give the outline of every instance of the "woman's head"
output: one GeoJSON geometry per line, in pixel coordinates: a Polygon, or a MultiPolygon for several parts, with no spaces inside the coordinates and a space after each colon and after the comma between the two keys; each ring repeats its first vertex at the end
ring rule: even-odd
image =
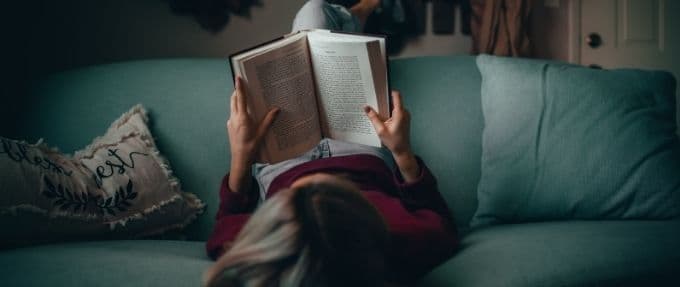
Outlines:
{"type": "Polygon", "coordinates": [[[314,174],[305,176],[294,182],[290,189],[280,191],[258,208],[227,251],[206,274],[206,281],[209,285],[224,286],[371,286],[380,284],[383,278],[384,266],[384,250],[388,237],[385,223],[379,213],[352,183],[337,176],[326,174],[314,174]]]}

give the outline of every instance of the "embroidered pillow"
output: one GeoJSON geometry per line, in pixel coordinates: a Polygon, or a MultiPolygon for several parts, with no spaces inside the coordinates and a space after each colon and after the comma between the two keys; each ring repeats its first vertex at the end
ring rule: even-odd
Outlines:
{"type": "Polygon", "coordinates": [[[173,176],[167,161],[161,156],[147,127],[148,119],[144,107],[137,105],[113,123],[105,135],[94,140],[90,146],[78,152],[71,158],[39,142],[33,145],[0,137],[0,161],[0,222],[5,234],[0,240],[1,247],[8,247],[34,243],[79,239],[94,239],[135,238],[160,234],[171,229],[181,229],[203,212],[204,205],[195,195],[183,192],[177,179],[173,176]]]}

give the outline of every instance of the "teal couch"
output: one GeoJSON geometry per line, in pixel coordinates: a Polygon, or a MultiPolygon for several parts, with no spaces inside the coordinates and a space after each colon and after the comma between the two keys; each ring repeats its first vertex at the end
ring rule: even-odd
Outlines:
{"type": "MultiPolygon", "coordinates": [[[[185,230],[186,240],[163,240],[157,239],[58,243],[0,251],[0,286],[199,286],[202,272],[212,263],[204,253],[204,242],[210,234],[217,206],[220,180],[230,166],[225,126],[228,115],[228,96],[233,88],[229,66],[224,59],[172,59],[139,61],[96,66],[57,74],[40,81],[32,87],[20,119],[3,126],[3,136],[34,141],[40,138],[68,153],[86,146],[96,135],[101,135],[112,121],[135,104],[142,103],[149,111],[152,131],[162,152],[169,160],[185,191],[197,194],[207,205],[207,211],[185,230]]],[[[421,282],[422,286],[604,286],[680,285],[680,221],[564,221],[503,225],[470,231],[468,224],[477,207],[476,189],[480,176],[481,140],[484,123],[480,99],[481,76],[473,57],[466,56],[399,59],[390,61],[391,88],[401,90],[407,107],[412,112],[412,139],[415,150],[429,165],[439,181],[439,187],[450,207],[462,234],[461,247],[455,256],[428,274],[421,282]]]]}

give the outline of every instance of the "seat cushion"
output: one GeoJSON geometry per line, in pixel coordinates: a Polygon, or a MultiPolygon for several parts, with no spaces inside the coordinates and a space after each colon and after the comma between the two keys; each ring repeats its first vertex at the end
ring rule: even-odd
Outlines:
{"type": "Polygon", "coordinates": [[[623,286],[680,286],[680,275],[677,271],[680,263],[680,221],[573,221],[569,222],[552,222],[495,226],[473,232],[462,239],[461,250],[450,260],[433,271],[424,278],[421,286],[623,286]]]}
{"type": "Polygon", "coordinates": [[[212,262],[205,254],[203,242],[193,241],[145,240],[131,240],[129,241],[108,241],[78,242],[8,250],[0,252],[0,277],[3,286],[161,286],[200,286],[202,273],[212,262]]]}

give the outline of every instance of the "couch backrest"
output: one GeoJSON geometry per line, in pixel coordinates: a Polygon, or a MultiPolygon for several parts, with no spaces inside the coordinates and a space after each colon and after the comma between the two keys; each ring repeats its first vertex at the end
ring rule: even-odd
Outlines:
{"type": "MultiPolygon", "coordinates": [[[[211,232],[218,203],[219,183],[229,167],[228,141],[226,136],[225,123],[228,116],[228,100],[233,87],[228,63],[223,59],[174,59],[139,61],[95,66],[54,75],[36,84],[29,96],[23,119],[16,122],[19,133],[10,135],[33,142],[42,137],[46,143],[68,153],[81,149],[91,142],[94,137],[104,134],[110,123],[135,104],[140,103],[147,108],[151,121],[150,128],[156,139],[159,149],[168,159],[184,190],[198,195],[208,206],[206,211],[187,231],[190,239],[204,240],[211,232]]],[[[476,207],[476,186],[480,176],[481,136],[483,121],[480,98],[480,75],[472,56],[399,59],[390,62],[390,75],[392,88],[401,90],[407,107],[412,113],[412,138],[414,147],[429,165],[439,180],[439,186],[453,212],[460,227],[465,228],[476,207]]]]}
{"type": "Polygon", "coordinates": [[[390,77],[392,88],[402,91],[404,102],[412,117],[411,137],[413,146],[417,154],[421,156],[433,172],[438,180],[438,186],[455,218],[458,228],[464,232],[477,206],[476,191],[481,172],[481,165],[483,118],[481,106],[481,76],[475,61],[475,56],[451,56],[449,57],[430,57],[399,59],[390,62],[390,77]]]}

